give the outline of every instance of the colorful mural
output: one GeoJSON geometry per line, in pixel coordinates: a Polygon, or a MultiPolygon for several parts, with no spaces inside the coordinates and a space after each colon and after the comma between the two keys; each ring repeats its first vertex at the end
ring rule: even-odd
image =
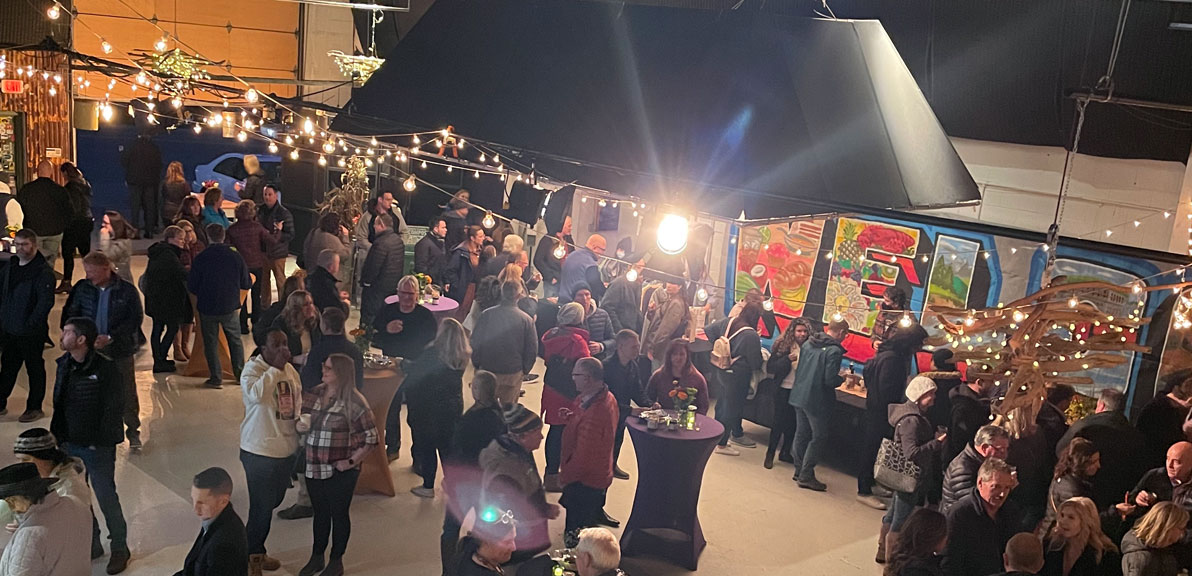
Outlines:
{"type": "MultiPolygon", "coordinates": [[[[994,235],[976,228],[964,228],[876,216],[852,216],[738,228],[739,242],[733,277],[738,291],[755,287],[774,296],[775,310],[782,315],[812,317],[827,321],[838,313],[850,323],[851,332],[844,341],[848,361],[865,362],[875,354],[869,337],[884,291],[895,285],[911,296],[911,310],[931,333],[937,329],[935,318],[920,318],[925,307],[932,305],[966,308],[992,307],[1037,291],[1041,285],[1097,279],[1123,285],[1142,280],[1156,286],[1176,281],[1177,261],[1157,261],[1059,245],[1050,278],[1042,278],[1048,255],[1037,241],[994,235]]],[[[1134,402],[1144,403],[1155,395],[1155,380],[1192,365],[1192,331],[1168,339],[1172,293],[1147,292],[1125,298],[1115,292],[1093,303],[1109,313],[1123,316],[1136,312],[1154,318],[1154,323],[1129,336],[1153,348],[1151,354],[1131,354],[1123,366],[1080,373],[1096,383],[1078,391],[1091,395],[1106,386],[1133,391],[1134,402]]],[[[1095,332],[1099,326],[1077,326],[1057,328],[1095,332]]]]}
{"type": "Polygon", "coordinates": [[[737,292],[742,293],[755,288],[773,296],[776,313],[793,317],[803,315],[804,304],[807,300],[823,228],[823,221],[800,221],[789,223],[745,228],[741,230],[738,241],[737,261],[735,275],[737,292]]]}

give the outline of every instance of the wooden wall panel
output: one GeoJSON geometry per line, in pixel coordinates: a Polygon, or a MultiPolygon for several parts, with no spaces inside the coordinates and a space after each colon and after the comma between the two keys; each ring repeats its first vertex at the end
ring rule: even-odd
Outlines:
{"type": "MultiPolygon", "coordinates": [[[[118,61],[126,61],[120,51],[150,50],[163,33],[158,28],[136,16],[126,3],[143,15],[157,18],[160,26],[186,44],[180,47],[189,52],[197,52],[209,60],[231,63],[231,74],[248,78],[275,78],[292,81],[297,77],[299,5],[270,0],[77,0],[76,6],[80,14],[75,32],[75,47],[81,53],[103,56],[97,34],[112,43],[116,51],[105,57],[118,61]]],[[[258,90],[292,97],[297,91],[294,85],[256,82],[258,90]]],[[[107,92],[107,80],[95,74],[89,76],[93,86],[84,96],[101,100],[107,92]]],[[[145,95],[142,90],[133,91],[125,85],[119,83],[110,93],[111,100],[119,101],[145,95]]],[[[217,68],[209,71],[215,76],[227,72],[217,68]]]]}
{"type": "MultiPolygon", "coordinates": [[[[0,94],[0,110],[25,112],[25,130],[26,180],[32,179],[36,166],[44,157],[46,148],[59,148],[62,152],[62,157],[50,159],[56,166],[67,160],[73,159],[71,124],[72,112],[68,84],[58,87],[56,96],[49,95],[49,83],[39,77],[27,82],[25,92],[21,94],[0,94]]],[[[59,70],[65,79],[69,78],[66,57],[60,54],[30,51],[26,52],[0,51],[9,63],[9,67],[30,65],[39,70],[59,70]]]]}

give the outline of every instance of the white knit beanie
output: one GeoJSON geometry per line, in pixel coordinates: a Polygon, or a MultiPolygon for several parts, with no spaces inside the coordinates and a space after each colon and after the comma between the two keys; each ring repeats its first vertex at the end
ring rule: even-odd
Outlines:
{"type": "Polygon", "coordinates": [[[922,375],[912,378],[906,388],[906,396],[909,400],[917,402],[924,395],[937,389],[936,384],[931,378],[922,375]]]}

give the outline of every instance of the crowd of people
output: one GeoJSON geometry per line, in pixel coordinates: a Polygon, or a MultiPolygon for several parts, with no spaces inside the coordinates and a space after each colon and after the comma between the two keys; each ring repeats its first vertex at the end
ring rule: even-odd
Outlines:
{"type": "MultiPolygon", "coordinates": [[[[262,574],[282,566],[266,549],[272,519],[311,519],[313,543],[301,576],[342,575],[351,532],[351,506],[362,463],[372,451],[384,449],[391,463],[402,451],[400,413],[405,406],[414,468],[423,481],[410,491],[421,498],[447,497],[440,546],[443,575],[501,574],[504,563],[519,562],[532,575],[553,565],[540,555],[552,545],[548,521],[561,517],[581,576],[618,574],[619,552],[608,528],[621,524],[604,510],[611,483],[630,475],[617,464],[628,419],[643,410],[672,405],[675,393],[688,394],[698,415],[713,410],[724,431],[714,451],[729,458],[758,445],[741,429],[754,374],[764,370],[774,382],[774,409],[764,464],[793,463],[796,486],[817,493],[829,488],[815,473],[826,453],[850,325],[793,318],[781,332],[755,290],[702,330],[712,348],[710,365],[697,368],[691,347],[694,294],[682,276],[642,273],[645,259],[623,240],[610,260],[601,234],[574,245],[569,217],[542,239],[531,260],[519,235],[477,225],[466,190],[457,194],[416,244],[409,272],[405,261],[405,220],[388,191],[371,199],[355,224],[325,213],[303,243],[301,270],[286,277],[286,260],[295,235],[293,218],[250,155],[233,218],[227,218],[218,186],[192,196],[177,162],[157,188],[129,180],[138,209],[129,222],[118,212],[106,212],[91,238],[90,189],[77,167],[63,164],[60,187],[48,162],[5,208],[14,249],[0,271],[0,401],[6,402],[23,365],[30,385],[21,423],[43,420],[47,377],[43,357],[55,292],[65,293],[50,427],[25,430],[13,449],[25,462],[0,470],[1,518],[19,518],[13,540],[0,559],[0,574],[67,574],[105,554],[97,518],[107,525],[110,575],[124,571],[132,557],[115,479],[116,445],[142,448],[134,358],[147,342],[155,373],[174,373],[177,362],[205,363],[208,389],[236,381],[244,404],[239,453],[250,502],[245,522],[231,508],[232,479],[218,467],[196,474],[191,497],[202,527],[180,575],[262,574]],[[355,301],[374,348],[401,361],[404,382],[381,422],[363,395],[364,357],[345,326],[355,301]],[[452,317],[439,319],[420,303],[420,280],[408,272],[427,275],[460,305],[452,317]],[[158,235],[139,280],[130,275],[131,239],[158,235]],[[539,411],[521,404],[537,361],[544,363],[539,411]],[[86,519],[91,519],[91,557],[45,534],[86,534],[86,519]],[[84,279],[70,283],[74,254],[83,254],[84,279]],[[292,484],[297,484],[297,504],[277,512],[292,484]],[[64,279],[55,289],[54,259],[63,256],[64,279]],[[145,314],[153,320],[149,339],[141,331],[145,314]],[[766,361],[762,333],[773,338],[766,361]],[[460,537],[469,516],[476,523],[460,537]]],[[[904,293],[888,289],[872,335],[877,354],[862,369],[868,395],[859,442],[858,502],[883,510],[876,557],[888,576],[1021,574],[1167,576],[1192,566],[1192,532],[1188,528],[1192,451],[1185,425],[1192,400],[1192,373],[1181,375],[1130,424],[1121,391],[1101,391],[1095,413],[1069,425],[1066,413],[1076,394],[1069,385],[1051,386],[1034,422],[1002,421],[991,406],[998,386],[980,379],[965,381],[947,350],[933,352],[929,369],[912,370],[927,335],[921,326],[893,322],[906,306],[904,293]],[[875,480],[875,463],[893,453],[916,467],[913,486],[890,491],[875,480]]]]}

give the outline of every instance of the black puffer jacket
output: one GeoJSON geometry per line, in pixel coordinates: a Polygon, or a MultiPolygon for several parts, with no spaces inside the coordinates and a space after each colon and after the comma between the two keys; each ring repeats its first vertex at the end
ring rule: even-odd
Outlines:
{"type": "MultiPolygon", "coordinates": [[[[141,330],[144,315],[140,296],[136,287],[113,273],[111,279],[108,315],[108,328],[107,333],[111,338],[110,343],[103,349],[103,353],[111,358],[122,358],[134,355],[146,340],[141,330]]],[[[83,279],[76,283],[68,297],[61,316],[60,327],[65,325],[68,319],[81,316],[95,320],[98,312],[100,296],[100,289],[89,280],[83,279]]]]}
{"type": "Polygon", "coordinates": [[[92,351],[82,363],[76,362],[68,352],[57,360],[57,373],[53,396],[54,410],[50,426],[51,431],[59,443],[69,443],[85,446],[114,446],[124,441],[124,433],[122,417],[124,404],[122,388],[113,363],[102,355],[92,351]]]}
{"type": "Polygon", "coordinates": [[[946,514],[950,507],[971,491],[976,484],[978,470],[984,459],[970,443],[963,451],[950,462],[944,475],[942,498],[940,504],[941,511],[946,514]]]}
{"type": "Polygon", "coordinates": [[[145,298],[145,314],[163,323],[179,323],[191,316],[191,310],[188,293],[186,288],[187,274],[181,262],[181,249],[161,240],[148,248],[148,262],[143,278],[143,286],[145,298]]]}
{"type": "Polygon", "coordinates": [[[360,272],[361,285],[370,286],[377,290],[383,291],[386,296],[396,293],[397,282],[402,277],[404,268],[404,244],[400,237],[393,230],[386,230],[374,240],[360,272]]]}
{"type": "Polygon", "coordinates": [[[972,442],[978,429],[989,423],[990,409],[989,400],[982,397],[968,386],[963,385],[952,390],[949,395],[951,407],[949,432],[942,461],[946,463],[950,462],[963,451],[965,447],[972,442]]]}
{"type": "Polygon", "coordinates": [[[889,405],[902,403],[909,375],[911,362],[914,353],[921,344],[926,334],[924,329],[917,325],[911,328],[897,329],[893,335],[882,342],[875,357],[866,363],[863,374],[868,392],[866,403],[867,416],[873,421],[885,422],[889,405]]]}
{"type": "Polygon", "coordinates": [[[462,384],[464,369],[451,369],[442,360],[438,350],[432,347],[427,349],[415,360],[403,360],[402,367],[405,378],[403,389],[409,409],[408,423],[415,428],[423,430],[435,430],[445,425],[452,432],[463,411],[462,384]]]}
{"type": "Polygon", "coordinates": [[[927,417],[934,426],[949,426],[951,422],[951,411],[952,407],[951,392],[963,386],[960,373],[956,371],[930,371],[921,373],[918,375],[930,378],[936,385],[937,391],[935,404],[927,411],[927,417]]]}
{"type": "Polygon", "coordinates": [[[27,264],[20,267],[18,258],[12,257],[7,265],[0,272],[0,325],[6,335],[24,335],[43,340],[48,329],[48,315],[54,303],[53,289],[54,285],[53,271],[39,251],[34,253],[34,258],[27,264]]]}

